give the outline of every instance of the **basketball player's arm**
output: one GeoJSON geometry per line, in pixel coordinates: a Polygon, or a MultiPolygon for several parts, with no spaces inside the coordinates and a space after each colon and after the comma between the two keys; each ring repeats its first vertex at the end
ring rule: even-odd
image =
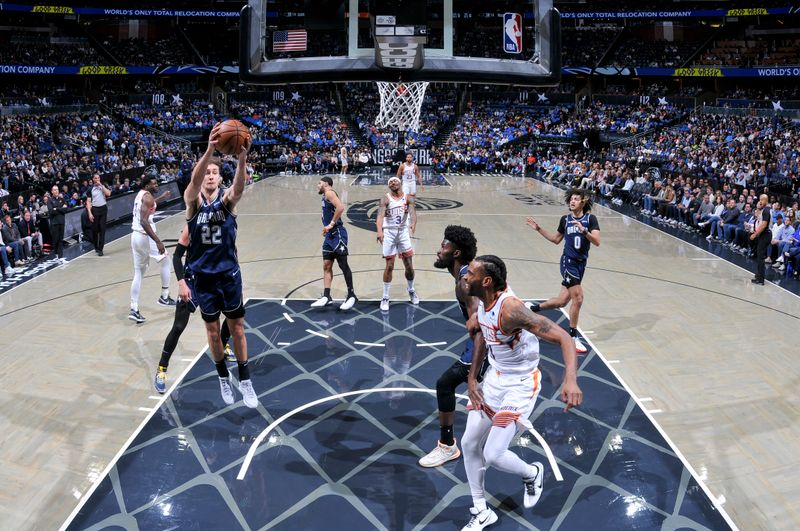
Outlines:
{"type": "Polygon", "coordinates": [[[248,139],[240,149],[237,166],[232,185],[224,194],[223,201],[229,209],[233,210],[237,205],[243,194],[247,173],[247,158],[249,150],[252,144],[252,140],[248,139]]]}
{"type": "Polygon", "coordinates": [[[551,232],[541,227],[536,220],[532,217],[527,217],[526,224],[534,230],[538,232],[549,241],[555,244],[560,244],[563,240],[564,234],[560,232],[551,232]]]}
{"type": "Polygon", "coordinates": [[[466,323],[466,328],[469,334],[474,338],[480,331],[480,326],[477,320],[477,315],[479,300],[477,297],[470,296],[466,287],[463,282],[459,281],[456,285],[456,296],[458,301],[464,304],[467,309],[468,319],[466,323]]]}
{"type": "Polygon", "coordinates": [[[589,220],[589,225],[588,229],[584,227],[579,221],[573,221],[578,230],[585,233],[587,240],[592,244],[596,246],[600,246],[600,234],[599,225],[595,216],[591,214],[589,220]]]}
{"type": "Polygon", "coordinates": [[[336,223],[340,219],[344,212],[344,206],[336,193],[332,190],[327,190],[325,193],[325,199],[329,201],[333,205],[335,209],[331,222],[323,228],[323,235],[324,235],[335,227],[336,223]]]}
{"type": "Polygon", "coordinates": [[[379,206],[378,210],[376,223],[377,233],[377,242],[383,243],[384,236],[383,233],[383,223],[385,215],[387,204],[387,200],[386,196],[382,196],[379,202],[379,206]]]}
{"type": "Polygon", "coordinates": [[[410,229],[412,236],[415,232],[417,222],[417,218],[415,200],[413,197],[408,197],[407,195],[408,199],[408,206],[409,212],[411,219],[410,229]]]}
{"type": "Polygon", "coordinates": [[[546,341],[560,345],[565,367],[561,396],[566,405],[566,410],[580,405],[584,396],[577,383],[577,356],[573,340],[566,331],[547,318],[532,312],[521,300],[510,297],[501,309],[501,314],[498,321],[505,333],[511,333],[518,330],[523,329],[546,341]]]}
{"type": "Polygon", "coordinates": [[[404,166],[405,162],[401,162],[396,173],[396,175],[398,178],[402,178],[402,170],[404,166]]]}
{"type": "Polygon", "coordinates": [[[156,205],[160,204],[171,196],[171,191],[167,190],[154,199],[156,205]]]}
{"type": "Polygon", "coordinates": [[[148,192],[143,195],[142,200],[142,204],[140,208],[140,224],[145,232],[156,244],[159,254],[164,255],[166,252],[165,246],[158,237],[150,223],[149,219],[150,213],[155,206],[155,201],[152,195],[148,192]]]}
{"type": "Polygon", "coordinates": [[[422,179],[421,172],[418,165],[415,164],[415,173],[417,178],[417,182],[422,190],[423,184],[422,179]]]}
{"type": "Polygon", "coordinates": [[[467,383],[468,385],[468,394],[471,405],[473,409],[478,410],[482,409],[484,405],[484,399],[482,391],[478,385],[478,378],[486,356],[486,345],[482,334],[479,330],[474,337],[474,347],[472,361],[469,371],[467,383]]]}
{"type": "Polygon", "coordinates": [[[219,135],[220,122],[214,126],[209,136],[209,140],[206,151],[200,158],[193,169],[190,181],[184,193],[184,198],[187,208],[187,219],[193,216],[199,203],[199,195],[202,183],[210,160],[213,155],[216,148],[219,135]]]}

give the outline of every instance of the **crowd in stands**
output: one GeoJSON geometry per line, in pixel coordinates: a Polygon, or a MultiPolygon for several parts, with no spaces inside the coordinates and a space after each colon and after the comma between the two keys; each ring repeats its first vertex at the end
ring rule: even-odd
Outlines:
{"type": "Polygon", "coordinates": [[[88,179],[95,173],[105,174],[135,167],[143,167],[150,164],[169,165],[178,163],[184,153],[190,153],[188,144],[174,142],[168,138],[150,133],[145,133],[100,112],[38,115],[31,114],[0,118],[0,174],[4,190],[13,193],[34,189],[42,191],[48,189],[52,184],[73,183],[88,179]]]}
{"type": "Polygon", "coordinates": [[[637,206],[643,216],[688,232],[701,233],[707,240],[721,243],[736,252],[752,257],[754,250],[747,236],[752,233],[754,213],[759,194],[766,190],[773,201],[773,245],[769,254],[782,272],[787,268],[797,276],[800,239],[796,233],[797,194],[800,184],[800,137],[793,122],[783,118],[746,116],[742,117],[696,114],[684,125],[659,132],[649,139],[600,153],[586,151],[551,156],[542,161],[541,172],[546,180],[589,189],[619,205],[631,203],[637,206]],[[779,228],[789,223],[793,228],[779,228]]]}
{"type": "Polygon", "coordinates": [[[165,38],[150,40],[139,38],[132,38],[116,40],[110,37],[103,38],[102,45],[124,65],[133,65],[146,66],[196,64],[200,62],[186,42],[177,36],[173,35],[165,38]]]}
{"type": "Polygon", "coordinates": [[[341,118],[333,101],[326,95],[313,96],[306,93],[295,100],[290,97],[283,101],[268,103],[244,103],[234,102],[229,109],[231,114],[239,117],[250,126],[254,145],[287,145],[304,149],[352,147],[356,144],[347,125],[341,118]]]}
{"type": "Polygon", "coordinates": [[[151,127],[172,134],[179,134],[183,132],[195,132],[208,129],[222,117],[215,111],[214,106],[207,101],[190,101],[178,106],[169,105],[157,106],[142,104],[135,104],[131,105],[121,104],[114,105],[114,110],[122,116],[144,126],[151,127]]]}
{"type": "Polygon", "coordinates": [[[566,67],[595,67],[622,30],[616,26],[580,26],[573,28],[564,28],[562,32],[562,65],[566,67]]]}
{"type": "Polygon", "coordinates": [[[610,60],[610,64],[617,67],[639,66],[644,67],[680,67],[686,62],[702,43],[701,41],[689,40],[674,41],[658,40],[647,40],[635,35],[622,41],[610,60]]]}
{"type": "Polygon", "coordinates": [[[800,39],[786,38],[776,38],[770,39],[765,36],[765,38],[755,39],[749,38],[720,40],[715,42],[698,58],[697,63],[701,65],[712,65],[746,67],[777,65],[795,65],[800,64],[800,39]]]}
{"type": "Polygon", "coordinates": [[[74,38],[57,38],[53,43],[48,35],[9,34],[0,31],[0,64],[13,65],[34,65],[57,66],[89,65],[108,64],[108,60],[103,59],[86,39],[74,38]]]}

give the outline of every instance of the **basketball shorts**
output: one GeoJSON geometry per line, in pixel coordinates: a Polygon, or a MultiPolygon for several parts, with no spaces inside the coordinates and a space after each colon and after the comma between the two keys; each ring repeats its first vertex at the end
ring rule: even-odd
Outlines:
{"type": "Polygon", "coordinates": [[[147,268],[150,262],[150,258],[157,259],[161,257],[154,241],[146,234],[134,231],[131,237],[131,244],[135,268],[147,268]]]}
{"type": "Polygon", "coordinates": [[[413,180],[409,181],[407,180],[403,180],[402,185],[402,189],[405,194],[412,195],[416,195],[416,191],[417,183],[413,180]]]}
{"type": "Polygon", "coordinates": [[[560,271],[562,278],[562,285],[567,288],[581,284],[585,272],[586,262],[562,255],[560,265],[560,271]]]}
{"type": "Polygon", "coordinates": [[[187,271],[186,277],[192,292],[192,297],[194,305],[199,308],[204,321],[211,322],[218,320],[221,313],[230,318],[240,318],[245,316],[241,275],[239,267],[227,272],[212,275],[192,274],[187,271]]]}
{"type": "Polygon", "coordinates": [[[383,251],[383,255],[385,259],[394,258],[397,254],[402,258],[412,257],[414,253],[411,243],[410,232],[405,226],[401,228],[384,228],[383,251]]]}
{"type": "Polygon", "coordinates": [[[484,376],[481,386],[485,402],[494,418],[494,425],[503,427],[513,422],[517,422],[525,427],[530,426],[529,418],[533,411],[537,397],[541,389],[541,374],[538,368],[527,374],[503,374],[490,366],[484,376]]]}
{"type": "Polygon", "coordinates": [[[348,256],[348,234],[345,228],[341,226],[339,227],[335,227],[325,235],[322,247],[322,254],[323,260],[334,260],[338,256],[348,256]]]}

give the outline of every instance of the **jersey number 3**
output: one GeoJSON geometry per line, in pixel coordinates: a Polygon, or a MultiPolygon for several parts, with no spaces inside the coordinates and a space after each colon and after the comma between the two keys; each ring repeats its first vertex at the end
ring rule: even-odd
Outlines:
{"type": "Polygon", "coordinates": [[[201,237],[203,245],[216,245],[222,242],[221,232],[222,233],[220,225],[203,225],[201,228],[202,232],[201,237]]]}

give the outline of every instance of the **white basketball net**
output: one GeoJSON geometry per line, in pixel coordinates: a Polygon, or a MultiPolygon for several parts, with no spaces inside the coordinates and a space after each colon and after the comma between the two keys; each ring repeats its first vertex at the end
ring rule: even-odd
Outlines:
{"type": "Polygon", "coordinates": [[[401,130],[411,130],[415,132],[419,130],[420,111],[429,82],[377,82],[380,96],[380,111],[376,121],[377,127],[392,127],[401,130]]]}

